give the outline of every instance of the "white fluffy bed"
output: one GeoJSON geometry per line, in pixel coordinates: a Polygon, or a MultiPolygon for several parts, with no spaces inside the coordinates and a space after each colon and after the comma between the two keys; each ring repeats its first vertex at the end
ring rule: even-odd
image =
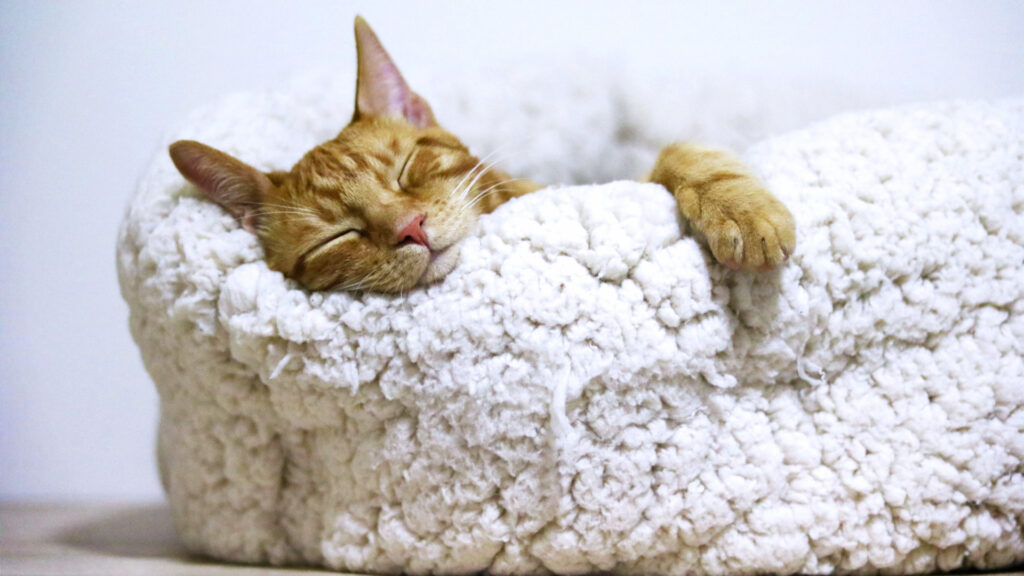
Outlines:
{"type": "MultiPolygon", "coordinates": [[[[135,339],[161,396],[159,451],[162,476],[181,537],[194,551],[245,562],[321,564],[339,570],[392,573],[513,573],[728,574],[922,571],[1001,567],[1024,561],[1024,100],[932,104],[855,113],[763,141],[744,155],[796,215],[799,238],[796,254],[777,274],[751,274],[726,271],[695,241],[681,236],[673,199],[657,186],[626,181],[552,188],[510,203],[484,219],[463,246],[461,263],[444,283],[400,297],[306,292],[264,265],[257,240],[183,182],[163,152],[153,162],[127,212],[118,243],[119,275],[135,339]]],[[[590,79],[558,83],[552,75],[547,90],[509,91],[507,86],[473,86],[463,96],[426,91],[443,123],[483,151],[511,141],[508,169],[544,181],[599,180],[640,174],[669,130],[737,147],[817,114],[784,96],[715,98],[691,89],[666,109],[667,91],[638,96],[590,79]]],[[[261,168],[287,168],[305,150],[339,130],[351,108],[347,84],[308,79],[279,94],[237,96],[199,112],[176,134],[218,146],[261,168]]]]}

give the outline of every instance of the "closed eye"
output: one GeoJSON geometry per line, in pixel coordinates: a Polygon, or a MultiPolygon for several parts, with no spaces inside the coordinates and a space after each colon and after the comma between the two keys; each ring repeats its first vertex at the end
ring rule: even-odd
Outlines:
{"type": "Polygon", "coordinates": [[[413,152],[408,155],[400,170],[399,175],[397,181],[398,186],[401,190],[405,191],[405,187],[403,183],[406,179],[406,172],[410,164],[412,159],[415,155],[417,150],[415,148],[413,152]]]}
{"type": "Polygon", "coordinates": [[[324,244],[331,242],[345,236],[352,235],[361,235],[364,233],[362,230],[355,228],[350,228],[342,231],[336,234],[324,242],[324,244]]]}
{"type": "Polygon", "coordinates": [[[415,146],[412,151],[406,158],[400,169],[397,181],[398,187],[402,190],[407,192],[408,180],[407,172],[412,164],[417,153],[423,148],[441,148],[452,151],[465,152],[467,151],[465,147],[458,143],[451,143],[431,137],[422,137],[416,141],[415,146]]]}
{"type": "Polygon", "coordinates": [[[354,228],[346,229],[328,238],[311,248],[306,254],[311,254],[323,248],[337,240],[350,235],[363,235],[364,231],[354,228]]]}
{"type": "Polygon", "coordinates": [[[364,230],[354,228],[350,228],[342,231],[328,238],[314,246],[299,256],[294,265],[290,276],[293,278],[300,278],[305,271],[307,260],[314,255],[334,242],[342,238],[348,237],[351,235],[358,235],[362,236],[366,234],[364,230]]]}

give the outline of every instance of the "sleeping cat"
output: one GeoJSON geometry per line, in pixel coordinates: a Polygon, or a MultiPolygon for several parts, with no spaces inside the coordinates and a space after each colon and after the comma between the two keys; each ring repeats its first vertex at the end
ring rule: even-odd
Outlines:
{"type": "MultiPolygon", "coordinates": [[[[469,233],[480,215],[491,212],[506,201],[541,188],[534,183],[518,179],[476,158],[457,138],[439,126],[427,101],[411,90],[372,30],[360,16],[355,21],[358,67],[355,111],[351,123],[335,138],[309,151],[287,172],[264,173],[220,151],[194,141],[178,141],[170,146],[170,156],[181,174],[261,240],[268,266],[312,290],[358,290],[395,293],[442,279],[458,262],[458,242],[469,233]]],[[[674,193],[682,213],[722,265],[742,269],[771,269],[786,260],[795,246],[795,225],[790,213],[734,156],[722,151],[676,142],[663,149],[649,178],[674,193]]]]}

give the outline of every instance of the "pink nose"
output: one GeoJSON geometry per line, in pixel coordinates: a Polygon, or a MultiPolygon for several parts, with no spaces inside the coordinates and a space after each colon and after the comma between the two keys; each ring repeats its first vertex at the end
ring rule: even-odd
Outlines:
{"type": "Polygon", "coordinates": [[[396,244],[413,243],[418,244],[429,249],[430,247],[429,241],[426,233],[423,229],[423,224],[425,220],[425,215],[415,215],[407,225],[398,232],[396,240],[396,244]]]}

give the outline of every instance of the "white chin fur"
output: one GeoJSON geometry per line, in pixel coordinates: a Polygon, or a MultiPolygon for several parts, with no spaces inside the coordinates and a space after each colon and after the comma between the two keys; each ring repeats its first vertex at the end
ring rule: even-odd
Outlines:
{"type": "Polygon", "coordinates": [[[459,247],[457,243],[443,250],[432,257],[423,275],[417,284],[426,285],[441,280],[454,268],[458,261],[459,253],[459,247]]]}

